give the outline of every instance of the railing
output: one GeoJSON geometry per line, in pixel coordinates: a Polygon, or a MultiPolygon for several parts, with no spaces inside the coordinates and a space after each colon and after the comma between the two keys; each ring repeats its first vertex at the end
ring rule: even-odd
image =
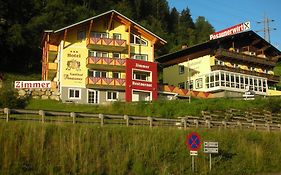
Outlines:
{"type": "Polygon", "coordinates": [[[192,116],[187,116],[175,119],[152,117],[145,117],[135,116],[121,115],[99,114],[80,113],[37,110],[13,109],[4,108],[6,109],[0,109],[0,119],[3,119],[9,122],[14,120],[39,121],[43,123],[46,122],[59,122],[78,123],[99,124],[102,126],[109,124],[114,124],[130,126],[135,126],[137,125],[153,127],[155,126],[162,127],[166,126],[171,127],[175,127],[184,129],[191,128],[216,128],[225,129],[229,128],[246,129],[262,130],[271,131],[281,131],[281,114],[273,114],[267,111],[262,112],[264,113],[252,112],[247,111],[243,113],[238,110],[232,109],[224,112],[220,111],[213,112],[203,111],[202,113],[202,117],[192,116]]]}
{"type": "Polygon", "coordinates": [[[89,85],[98,85],[113,86],[125,86],[125,79],[112,78],[108,78],[94,77],[87,77],[86,84],[89,85]]]}
{"type": "Polygon", "coordinates": [[[233,51],[229,51],[224,49],[218,49],[215,53],[215,57],[218,58],[222,58],[227,57],[225,58],[235,59],[237,60],[246,62],[251,63],[260,64],[274,67],[276,63],[267,58],[260,58],[256,56],[247,55],[242,53],[238,53],[233,51]]]}
{"type": "Polygon", "coordinates": [[[87,62],[88,66],[90,64],[99,64],[104,65],[119,66],[126,66],[126,59],[114,58],[98,57],[89,57],[87,58],[87,62]]]}
{"type": "Polygon", "coordinates": [[[233,68],[221,65],[215,65],[211,66],[211,68],[212,71],[218,70],[222,70],[234,72],[239,73],[250,75],[261,77],[267,78],[268,80],[276,82],[279,82],[279,76],[273,75],[262,73],[256,72],[254,71],[244,70],[240,68],[233,68]]]}
{"type": "Polygon", "coordinates": [[[100,46],[106,46],[117,47],[115,48],[119,51],[121,51],[127,48],[126,40],[119,39],[105,38],[96,38],[90,37],[92,38],[87,38],[87,47],[91,47],[91,45],[100,46]]]}

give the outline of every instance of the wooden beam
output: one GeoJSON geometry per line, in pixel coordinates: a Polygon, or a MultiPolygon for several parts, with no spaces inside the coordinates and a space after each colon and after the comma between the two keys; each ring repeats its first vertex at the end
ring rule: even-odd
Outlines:
{"type": "Polygon", "coordinates": [[[281,55],[277,55],[279,56],[272,57],[272,60],[276,62],[280,60],[278,59],[281,59],[281,55]]]}
{"type": "Polygon", "coordinates": [[[67,29],[65,29],[64,32],[63,45],[63,49],[65,46],[65,42],[67,35],[67,29]]]}
{"type": "Polygon", "coordinates": [[[261,39],[258,39],[254,40],[251,44],[251,45],[255,45],[259,43],[260,41],[261,43],[261,39]]]}
{"type": "Polygon", "coordinates": [[[258,49],[259,51],[262,50],[264,51],[271,47],[271,45],[267,45],[265,46],[260,49],[258,49]]]}
{"type": "Polygon", "coordinates": [[[112,21],[113,21],[114,12],[112,12],[111,15],[108,25],[107,30],[111,30],[112,21]]]}
{"type": "Polygon", "coordinates": [[[93,24],[93,20],[91,20],[90,23],[89,29],[87,34],[87,38],[89,42],[90,40],[90,36],[93,24]]]}
{"type": "Polygon", "coordinates": [[[130,54],[131,50],[130,41],[131,29],[131,25],[128,25],[128,56],[130,59],[131,52],[130,54]]]}

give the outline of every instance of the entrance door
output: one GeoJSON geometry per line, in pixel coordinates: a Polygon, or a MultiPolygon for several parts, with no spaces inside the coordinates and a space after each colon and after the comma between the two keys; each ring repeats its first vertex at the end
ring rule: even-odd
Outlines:
{"type": "Polygon", "coordinates": [[[99,102],[99,91],[95,90],[88,90],[88,103],[91,104],[98,104],[99,102]]]}
{"type": "Polygon", "coordinates": [[[152,99],[151,92],[136,91],[133,91],[132,97],[132,101],[151,101],[152,99]]]}

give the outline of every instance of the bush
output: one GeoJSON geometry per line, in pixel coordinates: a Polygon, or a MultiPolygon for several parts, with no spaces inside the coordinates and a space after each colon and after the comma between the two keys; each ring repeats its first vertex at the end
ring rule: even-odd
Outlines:
{"type": "Polygon", "coordinates": [[[22,99],[18,98],[18,94],[15,91],[3,88],[2,90],[1,88],[0,97],[0,107],[5,108],[5,107],[10,108],[24,108],[27,104],[27,100],[29,99],[22,99]]]}

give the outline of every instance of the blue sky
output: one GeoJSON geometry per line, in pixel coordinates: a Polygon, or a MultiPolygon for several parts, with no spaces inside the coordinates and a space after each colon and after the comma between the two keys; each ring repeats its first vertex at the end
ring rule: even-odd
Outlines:
{"type": "MultiPolygon", "coordinates": [[[[263,21],[265,15],[270,19],[276,20],[270,23],[270,28],[275,28],[278,30],[272,30],[270,33],[270,37],[271,43],[281,51],[281,0],[168,0],[170,8],[175,7],[180,13],[184,8],[188,7],[194,20],[199,16],[203,16],[212,24],[216,31],[220,31],[221,30],[235,25],[243,22],[250,21],[251,23],[251,30],[255,31],[259,30],[263,30],[263,24],[257,24],[257,21],[263,21]]],[[[264,35],[263,31],[257,33],[263,37],[264,35]]]]}

